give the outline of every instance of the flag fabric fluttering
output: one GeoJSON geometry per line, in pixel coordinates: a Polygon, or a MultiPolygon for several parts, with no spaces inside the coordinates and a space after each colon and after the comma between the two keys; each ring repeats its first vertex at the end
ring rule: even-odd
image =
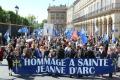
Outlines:
{"type": "Polygon", "coordinates": [[[95,42],[99,41],[98,40],[98,38],[97,38],[99,30],[97,26],[95,24],[94,29],[95,27],[94,38],[95,38],[94,41],[95,42]]]}
{"type": "Polygon", "coordinates": [[[8,44],[10,40],[10,30],[8,29],[4,35],[4,37],[7,41],[8,44]]]}
{"type": "Polygon", "coordinates": [[[94,39],[92,35],[90,35],[89,38],[90,43],[93,43],[94,41],[94,39]]]}
{"type": "Polygon", "coordinates": [[[81,38],[83,46],[84,45],[88,42],[88,39],[86,35],[84,34],[82,34],[81,38]]]}
{"type": "Polygon", "coordinates": [[[43,35],[43,29],[38,29],[40,28],[36,29],[33,31],[34,36],[38,39],[43,35]]]}
{"type": "Polygon", "coordinates": [[[115,27],[113,25],[112,30],[113,33],[116,32],[115,27]]]}
{"type": "Polygon", "coordinates": [[[72,36],[73,31],[71,30],[73,29],[70,29],[65,31],[66,38],[70,40],[72,36]]]}
{"type": "Polygon", "coordinates": [[[24,27],[23,30],[24,33],[28,33],[28,28],[26,27],[24,27]]]}
{"type": "Polygon", "coordinates": [[[60,33],[57,29],[53,28],[53,37],[57,37],[60,36],[60,33]]]}
{"type": "Polygon", "coordinates": [[[22,33],[22,28],[21,28],[17,31],[20,33],[22,33]]]}
{"type": "Polygon", "coordinates": [[[114,35],[112,38],[112,43],[116,43],[116,39],[114,35]]]}
{"type": "Polygon", "coordinates": [[[80,30],[78,33],[77,31],[78,36],[81,36],[82,34],[80,30]]]}
{"type": "Polygon", "coordinates": [[[82,34],[86,34],[84,29],[83,28],[78,32],[78,36],[82,36],[82,34]]]}
{"type": "Polygon", "coordinates": [[[73,41],[77,41],[79,38],[78,33],[77,35],[77,31],[73,31],[72,38],[73,41]]]}
{"type": "Polygon", "coordinates": [[[66,36],[67,33],[70,29],[66,29],[64,33],[66,36]]]}
{"type": "Polygon", "coordinates": [[[112,39],[112,43],[116,43],[116,39],[114,35],[115,32],[117,32],[115,28],[115,26],[113,26],[112,29],[113,34],[112,39]]]}
{"type": "Polygon", "coordinates": [[[98,32],[98,29],[96,25],[95,27],[95,34],[99,33],[98,32]]]}
{"type": "Polygon", "coordinates": [[[108,43],[109,41],[109,36],[106,34],[104,34],[103,37],[103,43],[108,43]]]}
{"type": "Polygon", "coordinates": [[[18,32],[21,33],[28,33],[30,31],[26,28],[28,27],[23,27],[19,29],[18,32]]]}
{"type": "Polygon", "coordinates": [[[81,34],[86,34],[84,29],[82,27],[81,32],[81,34]]]}
{"type": "Polygon", "coordinates": [[[88,38],[87,38],[85,30],[82,28],[80,32],[78,32],[78,34],[80,37],[83,45],[84,45],[88,42],[88,38]]]}

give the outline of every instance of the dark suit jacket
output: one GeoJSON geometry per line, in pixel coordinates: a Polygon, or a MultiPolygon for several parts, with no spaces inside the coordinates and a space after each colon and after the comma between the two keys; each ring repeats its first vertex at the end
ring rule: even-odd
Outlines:
{"type": "Polygon", "coordinates": [[[90,51],[87,51],[85,55],[87,59],[88,58],[95,58],[94,52],[92,50],[88,50],[90,51]]]}
{"type": "Polygon", "coordinates": [[[108,52],[104,51],[100,54],[100,58],[106,58],[107,57],[107,53],[108,52]]]}

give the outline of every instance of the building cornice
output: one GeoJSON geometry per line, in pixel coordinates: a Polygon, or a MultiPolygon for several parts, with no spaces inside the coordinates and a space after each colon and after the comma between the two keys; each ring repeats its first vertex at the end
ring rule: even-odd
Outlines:
{"type": "Polygon", "coordinates": [[[81,0],[77,0],[75,1],[74,1],[73,5],[75,5],[81,0]]]}
{"type": "MultiPolygon", "coordinates": [[[[97,0],[91,0],[87,2],[86,1],[86,5],[85,3],[82,7],[79,7],[81,8],[77,11],[73,13],[76,13],[80,11],[89,5],[96,1],[97,0]]],[[[74,4],[74,6],[75,6],[75,5],[74,4]]]]}
{"type": "MultiPolygon", "coordinates": [[[[99,17],[107,15],[114,13],[120,13],[120,7],[112,7],[115,5],[111,4],[110,6],[107,6],[98,10],[85,15],[81,16],[80,17],[73,20],[74,23],[80,22],[91,19],[98,17],[99,17]]],[[[115,4],[115,3],[114,2],[114,4],[115,4]]]]}

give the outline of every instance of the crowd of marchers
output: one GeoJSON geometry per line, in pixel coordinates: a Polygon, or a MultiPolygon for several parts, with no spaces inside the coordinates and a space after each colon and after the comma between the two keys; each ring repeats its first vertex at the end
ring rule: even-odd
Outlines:
{"type": "Polygon", "coordinates": [[[79,40],[77,41],[69,40],[64,37],[57,37],[51,38],[49,41],[47,36],[43,37],[39,38],[41,39],[31,38],[33,37],[29,38],[29,39],[23,36],[18,36],[20,37],[16,37],[12,38],[8,44],[0,47],[0,62],[2,65],[3,58],[7,59],[9,67],[10,72],[9,75],[13,75],[10,73],[12,72],[13,62],[14,59],[27,58],[55,58],[59,59],[70,58],[100,58],[104,59],[109,58],[113,59],[116,66],[116,71],[118,71],[120,67],[120,43],[118,40],[117,42],[113,44],[107,43],[106,42],[104,43],[101,41],[94,42],[88,41],[89,42],[85,44],[81,44],[79,40]]]}

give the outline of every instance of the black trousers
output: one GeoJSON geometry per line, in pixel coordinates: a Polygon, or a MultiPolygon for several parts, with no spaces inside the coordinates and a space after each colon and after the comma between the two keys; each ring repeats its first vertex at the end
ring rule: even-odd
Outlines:
{"type": "Polygon", "coordinates": [[[9,70],[13,68],[13,61],[12,60],[8,60],[8,68],[9,70]]]}

